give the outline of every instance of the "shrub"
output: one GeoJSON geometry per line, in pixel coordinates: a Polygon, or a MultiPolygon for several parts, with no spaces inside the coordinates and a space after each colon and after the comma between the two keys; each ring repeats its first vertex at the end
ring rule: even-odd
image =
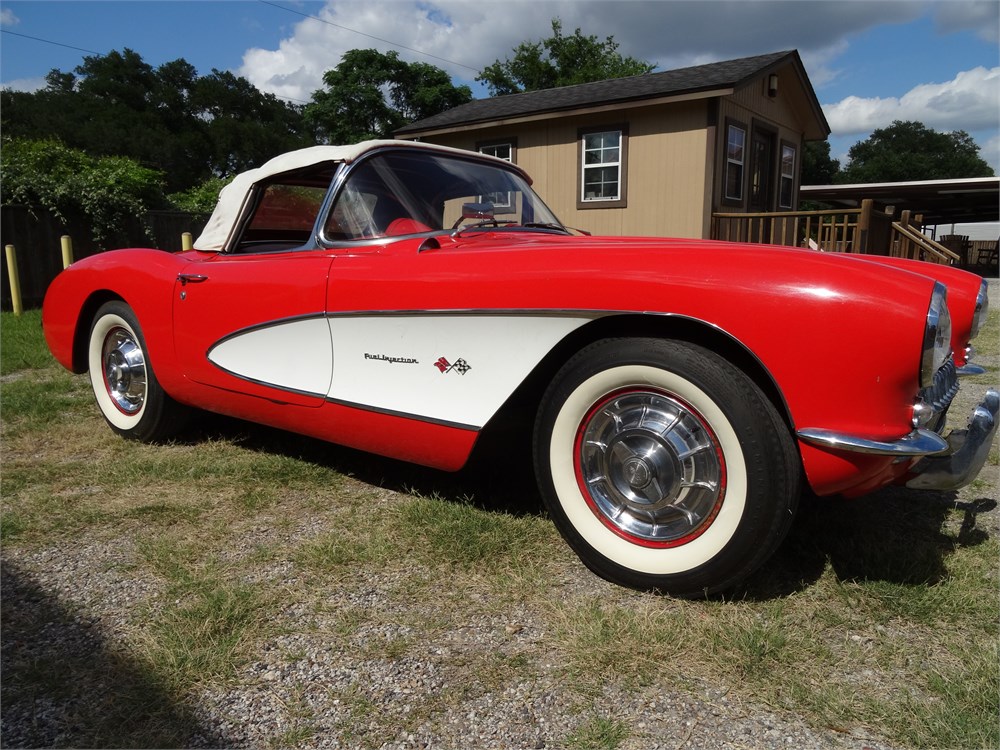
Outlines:
{"type": "Polygon", "coordinates": [[[162,172],[144,167],[129,158],[116,156],[94,157],[53,140],[4,139],[0,153],[0,179],[3,185],[3,203],[7,205],[19,204],[47,209],[60,221],[68,223],[67,214],[83,214],[90,222],[94,240],[102,245],[130,218],[144,216],[147,210],[164,204],[163,188],[164,178],[162,172]]]}

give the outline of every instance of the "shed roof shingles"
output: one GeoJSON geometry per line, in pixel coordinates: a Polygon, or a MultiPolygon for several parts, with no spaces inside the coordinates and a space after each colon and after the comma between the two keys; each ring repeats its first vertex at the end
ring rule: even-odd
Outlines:
{"type": "Polygon", "coordinates": [[[498,119],[503,119],[619,102],[634,101],[713,89],[734,87],[754,77],[788,57],[797,55],[793,50],[667,71],[476,100],[405,126],[394,132],[400,135],[436,128],[470,124],[498,119]]]}

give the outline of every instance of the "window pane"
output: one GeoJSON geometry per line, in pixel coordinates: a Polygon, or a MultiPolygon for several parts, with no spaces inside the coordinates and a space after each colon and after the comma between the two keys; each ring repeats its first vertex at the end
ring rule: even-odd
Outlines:
{"type": "Polygon", "coordinates": [[[788,177],[782,176],[780,183],[780,189],[779,204],[781,208],[791,208],[792,206],[793,180],[788,177]]]}
{"type": "Polygon", "coordinates": [[[734,161],[743,162],[744,158],[745,131],[735,126],[729,126],[728,135],[728,139],[727,158],[734,161]]]}
{"type": "Polygon", "coordinates": [[[293,230],[310,233],[326,193],[326,189],[294,185],[274,184],[267,187],[250,223],[249,229],[258,230],[293,230]]]}
{"type": "Polygon", "coordinates": [[[618,169],[614,167],[599,167],[586,170],[584,178],[584,185],[585,199],[613,199],[618,197],[618,169]]]}
{"type": "Polygon", "coordinates": [[[781,172],[783,176],[793,177],[795,169],[795,149],[788,146],[782,146],[782,153],[781,172]]]}
{"type": "Polygon", "coordinates": [[[503,159],[507,161],[512,161],[512,145],[508,143],[504,144],[493,144],[480,147],[479,151],[484,154],[503,159]]]}
{"type": "Polygon", "coordinates": [[[742,200],[743,173],[743,169],[741,165],[731,162],[727,165],[726,182],[726,198],[737,200],[742,200]]]}
{"type": "Polygon", "coordinates": [[[727,128],[725,188],[724,197],[729,200],[743,201],[743,189],[745,154],[746,132],[744,128],[730,124],[727,128]]]}
{"type": "Polygon", "coordinates": [[[582,201],[618,200],[621,198],[621,162],[623,154],[623,130],[613,130],[595,133],[590,133],[582,135],[583,151],[582,201]]]}
{"type": "Polygon", "coordinates": [[[621,131],[611,131],[607,132],[584,135],[585,158],[587,163],[606,163],[618,161],[621,135],[621,131]]]}

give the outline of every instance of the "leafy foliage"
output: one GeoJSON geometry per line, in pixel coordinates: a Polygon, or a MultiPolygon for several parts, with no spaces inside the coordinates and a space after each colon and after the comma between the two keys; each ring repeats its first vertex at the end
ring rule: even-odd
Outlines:
{"type": "Polygon", "coordinates": [[[896,120],[889,127],[875,130],[869,138],[854,145],[848,153],[849,162],[837,179],[842,183],[870,183],[993,176],[993,170],[979,155],[979,147],[967,132],[961,131],[940,133],[918,122],[896,120]]]}
{"type": "Polygon", "coordinates": [[[208,76],[198,76],[195,68],[181,58],[153,68],[137,52],[127,49],[103,55],[87,56],[74,72],[50,71],[46,88],[32,93],[4,91],[0,95],[0,119],[5,135],[33,139],[54,139],[97,156],[126,156],[162,172],[168,189],[179,190],[211,177],[230,174],[254,166],[281,152],[312,144],[313,140],[305,129],[298,109],[259,91],[246,79],[215,70],[208,76]]]}
{"type": "Polygon", "coordinates": [[[163,175],[158,171],[144,167],[129,158],[118,156],[94,157],[53,140],[33,140],[5,138],[0,156],[0,175],[3,185],[5,204],[22,204],[45,208],[62,222],[68,222],[68,216],[82,214],[90,220],[94,239],[100,242],[112,236],[127,219],[142,215],[163,202],[163,175]]]}
{"type": "Polygon", "coordinates": [[[194,214],[211,214],[215,207],[221,190],[230,181],[225,178],[213,177],[200,184],[192,187],[185,191],[169,194],[167,198],[172,206],[179,210],[194,214]]]}
{"type": "Polygon", "coordinates": [[[626,57],[617,52],[619,45],[610,35],[602,42],[595,35],[584,36],[578,27],[571,36],[563,36],[561,21],[556,17],[552,22],[552,37],[536,42],[524,41],[513,50],[514,56],[502,62],[498,60],[481,71],[475,80],[486,83],[492,96],[496,96],[650,73],[657,66],[631,57],[626,57]]]}
{"type": "Polygon", "coordinates": [[[357,49],[346,52],[337,67],[326,72],[323,78],[326,88],[313,93],[313,102],[305,107],[304,118],[322,140],[341,144],[356,143],[367,139],[387,137],[396,129],[414,120],[428,117],[472,100],[471,90],[466,86],[454,86],[445,71],[426,63],[410,63],[400,60],[396,52],[382,53],[374,49],[357,49]]]}
{"type": "Polygon", "coordinates": [[[804,143],[802,173],[801,184],[806,185],[826,185],[833,184],[840,170],[840,161],[831,157],[831,149],[829,141],[812,141],[804,143]]]}

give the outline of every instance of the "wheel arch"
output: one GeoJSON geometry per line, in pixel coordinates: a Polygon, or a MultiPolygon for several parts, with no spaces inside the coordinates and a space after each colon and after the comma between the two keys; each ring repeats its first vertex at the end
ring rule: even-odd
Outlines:
{"type": "Polygon", "coordinates": [[[654,338],[679,340],[706,348],[721,356],[743,372],[756,384],[774,406],[789,430],[794,436],[794,424],[789,407],[780,388],[767,368],[744,344],[727,332],[703,320],[677,315],[649,313],[627,313],[600,317],[567,335],[543,358],[482,431],[486,435],[518,418],[532,420],[545,390],[558,371],[572,356],[585,347],[599,340],[611,338],[654,338]]]}
{"type": "Polygon", "coordinates": [[[127,303],[125,299],[111,290],[103,289],[90,294],[81,307],[76,323],[73,336],[72,359],[74,373],[80,374],[88,371],[88,353],[90,330],[97,312],[101,306],[110,301],[119,301],[127,303]]]}

